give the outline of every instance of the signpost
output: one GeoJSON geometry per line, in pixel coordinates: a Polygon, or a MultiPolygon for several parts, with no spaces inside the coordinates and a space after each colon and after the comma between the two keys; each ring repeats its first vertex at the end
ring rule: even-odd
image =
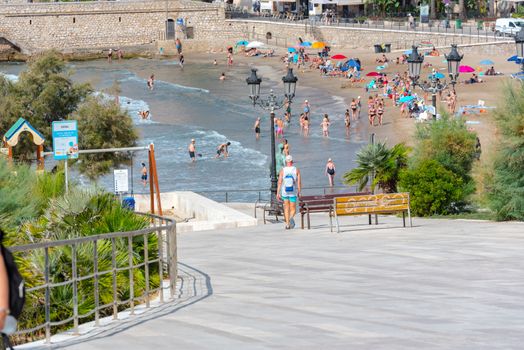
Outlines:
{"type": "Polygon", "coordinates": [[[115,193],[120,194],[125,192],[129,192],[129,184],[128,169],[115,169],[114,172],[114,189],[115,193]]]}
{"type": "Polygon", "coordinates": [[[69,120],[65,121],[54,121],[52,124],[53,152],[54,160],[64,160],[65,184],[65,191],[68,192],[68,159],[78,159],[78,134],[77,121],[73,120],[69,120]]]}

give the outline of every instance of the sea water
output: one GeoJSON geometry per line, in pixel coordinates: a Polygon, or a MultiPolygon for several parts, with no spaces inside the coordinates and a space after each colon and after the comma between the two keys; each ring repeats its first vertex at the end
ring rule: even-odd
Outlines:
{"type": "MultiPolygon", "coordinates": [[[[224,198],[221,191],[266,189],[270,186],[269,171],[270,153],[269,112],[253,106],[248,97],[246,79],[251,67],[247,65],[236,66],[230,69],[222,65],[215,66],[208,62],[187,62],[183,69],[172,60],[138,59],[109,63],[105,61],[75,62],[70,65],[73,79],[79,82],[90,82],[99,93],[108,94],[112,85],[117,82],[121,90],[119,100],[122,107],[128,111],[140,134],[139,146],[154,143],[161,191],[188,190],[201,192],[216,191],[205,195],[219,199],[224,198]],[[217,145],[231,141],[228,159],[215,159],[217,145]],[[193,137],[196,141],[197,153],[202,155],[195,164],[190,162],[187,147],[193,137]],[[262,118],[262,132],[260,140],[255,139],[253,125],[257,116],[262,118]],[[147,88],[146,81],[151,74],[155,74],[155,86],[152,91],[147,88]],[[143,110],[150,110],[150,120],[142,120],[137,113],[143,110]],[[223,71],[228,79],[220,82],[219,77],[223,71]]],[[[353,124],[350,138],[346,138],[344,124],[345,101],[352,96],[332,96],[320,88],[300,86],[300,75],[295,98],[292,108],[293,119],[285,134],[297,166],[301,170],[304,187],[325,186],[329,183],[324,173],[326,160],[332,157],[337,167],[336,184],[342,184],[342,174],[354,165],[355,153],[367,140],[367,123],[363,120],[353,124]],[[312,112],[309,138],[301,136],[298,117],[306,98],[312,104],[312,112]],[[328,113],[332,122],[329,139],[322,136],[320,124],[324,113],[328,113]]],[[[263,78],[262,93],[268,93],[271,88],[280,97],[283,93],[282,76],[286,72],[271,68],[260,59],[252,61],[263,78]]],[[[140,182],[140,163],[147,163],[147,152],[135,152],[132,166],[128,166],[132,179],[132,189],[134,193],[148,192],[140,182]]],[[[0,71],[13,81],[27,67],[23,64],[2,64],[0,71]]],[[[111,192],[113,188],[113,175],[105,175],[97,181],[111,192]]],[[[231,196],[236,200],[254,200],[255,192],[231,196]]],[[[73,173],[79,183],[88,183],[85,177],[73,173]]],[[[282,116],[283,112],[279,109],[276,116],[282,116]]],[[[50,139],[47,144],[51,147],[50,139]]]]}

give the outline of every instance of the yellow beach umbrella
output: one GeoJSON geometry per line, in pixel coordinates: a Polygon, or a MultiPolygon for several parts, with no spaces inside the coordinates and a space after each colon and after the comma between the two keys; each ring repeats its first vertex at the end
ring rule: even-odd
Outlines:
{"type": "Polygon", "coordinates": [[[323,42],[313,42],[311,46],[311,48],[320,49],[325,47],[327,45],[323,42]]]}

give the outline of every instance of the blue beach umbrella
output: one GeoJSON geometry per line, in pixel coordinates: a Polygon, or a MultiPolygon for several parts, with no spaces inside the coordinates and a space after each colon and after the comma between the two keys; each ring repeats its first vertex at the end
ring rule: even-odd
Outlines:
{"type": "Polygon", "coordinates": [[[481,63],[479,64],[484,65],[494,65],[494,62],[493,61],[488,59],[485,59],[479,62],[481,63]]]}
{"type": "Polygon", "coordinates": [[[404,52],[405,55],[410,55],[412,52],[412,50],[410,49],[405,51],[404,52]]]}
{"type": "Polygon", "coordinates": [[[242,40],[240,42],[239,40],[236,44],[236,46],[244,46],[248,45],[248,41],[242,40]]]}
{"type": "Polygon", "coordinates": [[[416,98],[413,96],[405,96],[401,98],[400,97],[399,102],[403,103],[406,102],[410,102],[412,100],[416,98]]]}
{"type": "Polygon", "coordinates": [[[296,49],[292,47],[290,47],[286,50],[291,53],[292,53],[296,51],[296,49]]]}
{"type": "Polygon", "coordinates": [[[518,59],[517,55],[514,55],[507,59],[508,62],[517,61],[518,59]]]}
{"type": "Polygon", "coordinates": [[[305,41],[307,42],[303,42],[299,45],[301,46],[306,47],[311,47],[312,43],[310,42],[305,41]]]}
{"type": "Polygon", "coordinates": [[[428,77],[430,80],[433,76],[434,77],[437,79],[441,79],[445,78],[445,75],[439,72],[434,73],[436,74],[429,74],[428,77]]]}

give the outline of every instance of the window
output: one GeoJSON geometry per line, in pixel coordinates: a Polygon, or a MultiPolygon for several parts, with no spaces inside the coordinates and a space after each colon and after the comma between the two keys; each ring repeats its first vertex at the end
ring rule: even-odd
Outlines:
{"type": "Polygon", "coordinates": [[[76,19],[77,18],[73,17],[73,23],[76,23],[76,19]]]}
{"type": "Polygon", "coordinates": [[[513,22],[509,22],[509,27],[511,28],[515,28],[515,24],[513,22]]]}

